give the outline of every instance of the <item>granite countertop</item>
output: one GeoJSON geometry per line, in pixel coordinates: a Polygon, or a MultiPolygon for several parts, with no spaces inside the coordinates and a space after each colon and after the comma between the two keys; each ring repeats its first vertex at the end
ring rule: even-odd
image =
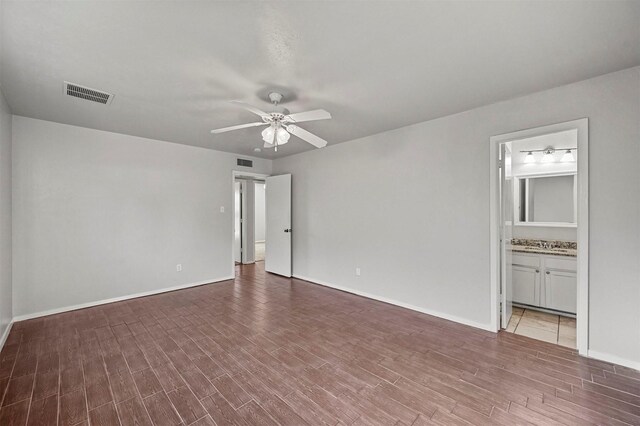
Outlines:
{"type": "Polygon", "coordinates": [[[564,241],[550,240],[520,239],[513,238],[509,247],[512,252],[551,255],[570,257],[577,257],[577,243],[564,241]]]}

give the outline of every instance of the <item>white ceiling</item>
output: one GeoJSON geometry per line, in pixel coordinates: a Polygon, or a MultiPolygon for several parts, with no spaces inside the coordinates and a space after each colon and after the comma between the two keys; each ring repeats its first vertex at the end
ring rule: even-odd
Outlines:
{"type": "MultiPolygon", "coordinates": [[[[224,102],[237,98],[268,110],[268,104],[260,99],[273,87],[284,87],[297,98],[284,105],[293,112],[322,108],[331,112],[334,119],[301,126],[334,144],[640,64],[640,1],[506,2],[402,2],[398,1],[378,2],[261,2],[5,1],[3,5],[0,85],[14,114],[249,155],[260,145],[259,127],[213,136],[209,129],[254,121],[256,116],[224,102]],[[106,107],[62,95],[63,80],[115,93],[114,103],[106,107]]],[[[277,154],[279,157],[314,148],[294,137],[277,154]]],[[[262,152],[259,156],[275,158],[272,150],[262,152]]]]}

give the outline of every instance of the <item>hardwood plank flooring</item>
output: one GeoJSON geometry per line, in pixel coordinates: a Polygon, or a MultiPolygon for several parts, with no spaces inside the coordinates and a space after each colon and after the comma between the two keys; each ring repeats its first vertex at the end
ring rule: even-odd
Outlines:
{"type": "Polygon", "coordinates": [[[237,266],[234,280],[34,319],[15,323],[0,356],[0,426],[9,425],[293,425],[495,425],[536,424],[544,425],[640,424],[640,371],[578,356],[575,350],[504,332],[495,334],[295,279],[288,279],[264,273],[263,264],[237,266]]]}

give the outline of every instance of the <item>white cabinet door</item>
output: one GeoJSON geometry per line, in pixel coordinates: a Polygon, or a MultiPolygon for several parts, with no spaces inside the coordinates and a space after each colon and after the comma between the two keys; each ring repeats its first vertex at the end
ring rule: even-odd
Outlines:
{"type": "Polygon", "coordinates": [[[559,271],[548,268],[545,272],[544,284],[545,282],[545,302],[543,306],[547,308],[576,314],[577,298],[576,294],[577,288],[577,280],[576,273],[572,272],[559,271]]]}
{"type": "Polygon", "coordinates": [[[512,283],[513,293],[513,302],[535,306],[539,306],[540,273],[539,269],[531,267],[517,265],[513,265],[512,283]]]}

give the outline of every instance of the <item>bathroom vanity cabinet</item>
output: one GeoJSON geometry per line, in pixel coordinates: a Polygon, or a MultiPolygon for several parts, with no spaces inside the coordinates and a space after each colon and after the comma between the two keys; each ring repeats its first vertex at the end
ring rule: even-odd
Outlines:
{"type": "Polygon", "coordinates": [[[572,314],[576,314],[577,294],[577,278],[576,274],[577,266],[576,257],[547,255],[528,253],[513,253],[513,268],[512,283],[513,293],[512,298],[514,303],[572,314]]]}

